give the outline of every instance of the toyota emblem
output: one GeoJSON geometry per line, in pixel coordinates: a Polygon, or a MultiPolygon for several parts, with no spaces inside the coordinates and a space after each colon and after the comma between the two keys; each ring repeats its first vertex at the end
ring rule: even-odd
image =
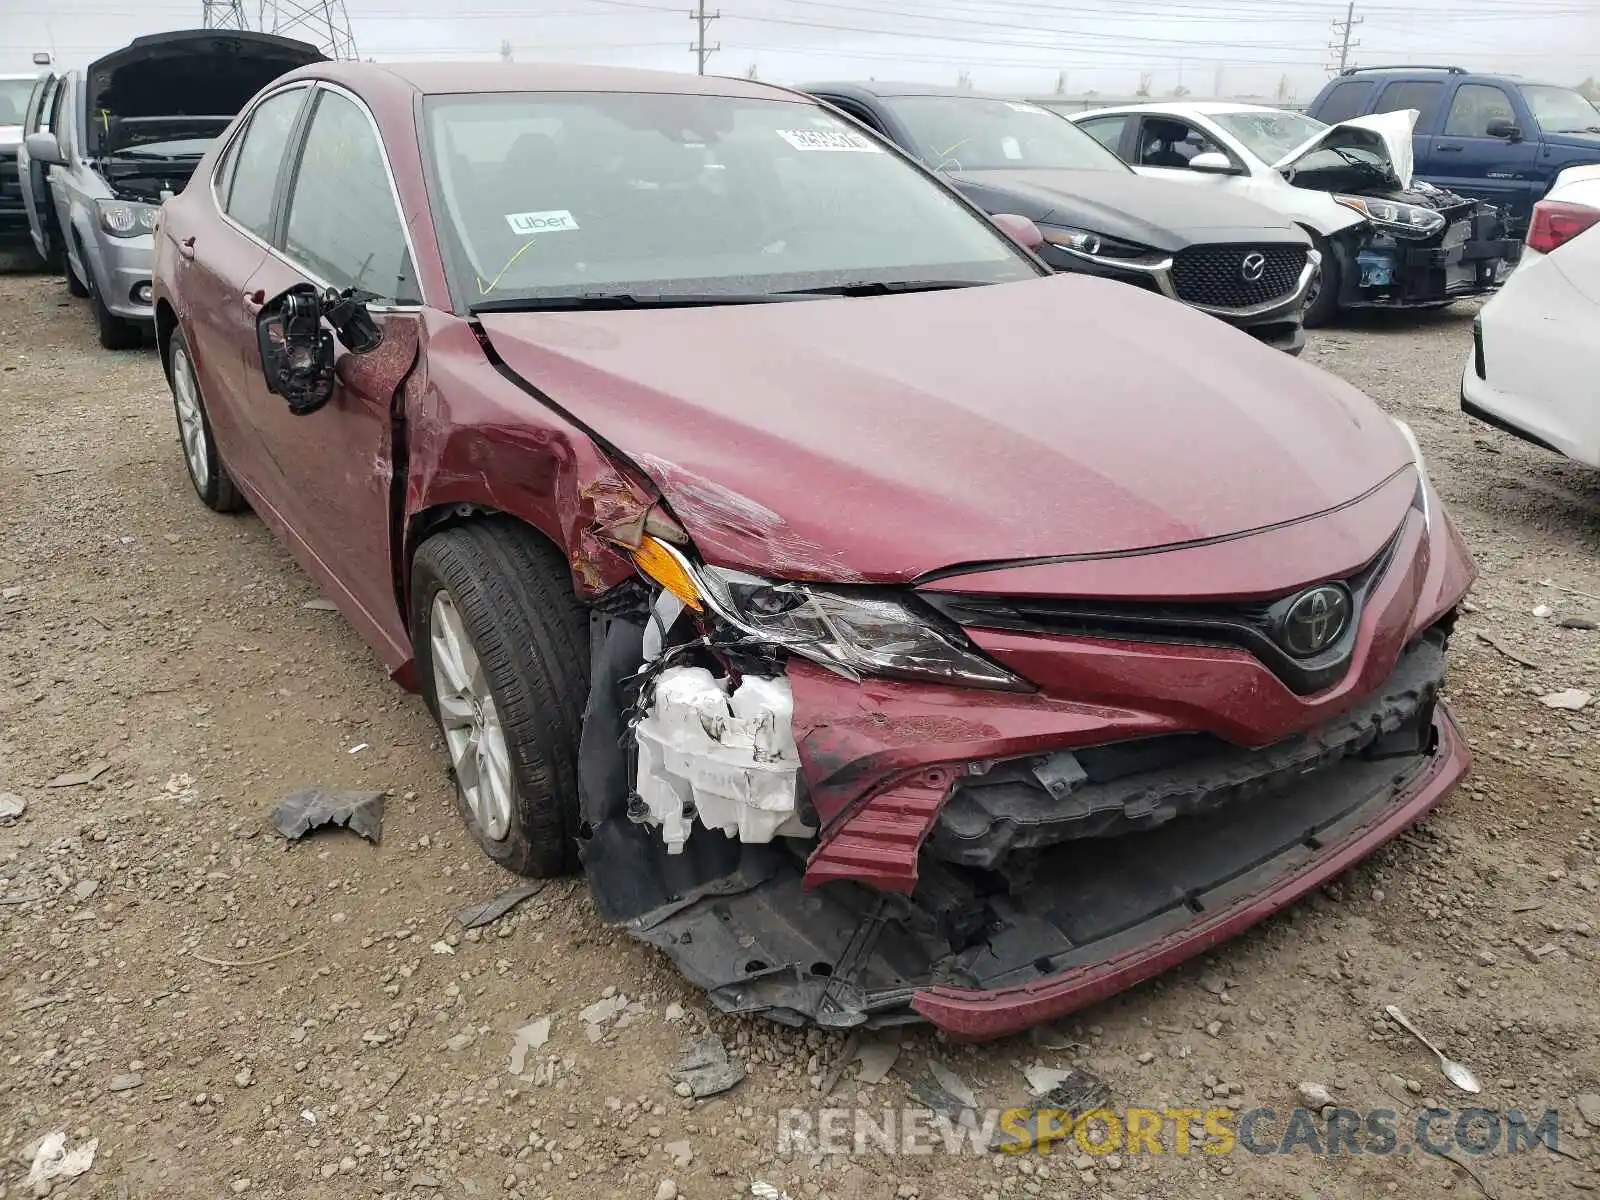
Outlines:
{"type": "Polygon", "coordinates": [[[1349,592],[1343,587],[1332,585],[1318,585],[1303,592],[1292,601],[1283,617],[1279,632],[1279,642],[1287,652],[1298,658],[1308,658],[1325,651],[1339,640],[1348,627],[1353,606],[1349,592]]]}
{"type": "Polygon", "coordinates": [[[1253,252],[1246,255],[1241,262],[1240,271],[1241,278],[1247,282],[1259,282],[1263,277],[1266,267],[1266,258],[1261,252],[1253,252]]]}

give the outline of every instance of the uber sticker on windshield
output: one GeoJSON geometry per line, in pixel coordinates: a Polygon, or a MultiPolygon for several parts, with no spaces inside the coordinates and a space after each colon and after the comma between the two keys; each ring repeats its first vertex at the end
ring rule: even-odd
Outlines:
{"type": "Polygon", "coordinates": [[[880,148],[872,140],[860,134],[846,130],[780,130],[775,132],[798,150],[809,151],[861,152],[880,153],[880,148]]]}
{"type": "Polygon", "coordinates": [[[553,210],[547,211],[506,214],[505,218],[514,233],[520,236],[527,236],[542,233],[579,230],[579,225],[568,210],[553,210]]]}

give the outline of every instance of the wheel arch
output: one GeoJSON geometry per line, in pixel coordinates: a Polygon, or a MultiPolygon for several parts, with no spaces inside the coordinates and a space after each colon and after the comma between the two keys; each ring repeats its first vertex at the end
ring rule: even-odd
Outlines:
{"type": "Polygon", "coordinates": [[[163,371],[170,383],[171,374],[170,355],[170,342],[178,324],[178,315],[166,295],[159,295],[154,310],[155,340],[163,371]]]}

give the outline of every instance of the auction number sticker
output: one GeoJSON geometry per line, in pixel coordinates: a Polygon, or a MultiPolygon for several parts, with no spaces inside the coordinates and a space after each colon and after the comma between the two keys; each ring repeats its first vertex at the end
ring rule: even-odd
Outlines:
{"type": "Polygon", "coordinates": [[[549,211],[506,214],[505,218],[514,233],[520,236],[529,236],[541,233],[579,230],[579,225],[568,210],[553,210],[549,211]]]}
{"type": "Polygon", "coordinates": [[[878,153],[882,150],[870,139],[860,134],[846,130],[780,130],[775,132],[799,151],[859,152],[878,153]]]}

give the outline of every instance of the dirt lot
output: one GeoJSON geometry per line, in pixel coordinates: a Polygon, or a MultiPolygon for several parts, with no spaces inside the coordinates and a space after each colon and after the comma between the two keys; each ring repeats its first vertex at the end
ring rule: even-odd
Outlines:
{"type": "MultiPolygon", "coordinates": [[[[814,1108],[846,1039],[712,1017],[661,957],[598,924],[580,883],[559,882],[482,932],[461,932],[454,912],[508,886],[458,827],[441,749],[421,703],[394,690],[371,656],[255,519],[213,516],[191,494],[155,354],[101,352],[88,311],[53,278],[16,274],[0,279],[0,784],[27,805],[0,839],[0,1199],[35,1194],[25,1177],[36,1139],[53,1130],[99,1142],[93,1168],[55,1196],[743,1196],[761,1179],[795,1197],[1336,1197],[1477,1195],[1468,1170],[1430,1156],[1083,1155],[1072,1147],[1041,1156],[778,1153],[777,1111],[814,1108]],[[312,783],[390,791],[380,848],[338,831],[286,847],[264,824],[285,792],[312,783]],[[677,1096],[666,1070],[708,1023],[750,1068],[736,1090],[699,1102],[677,1096]],[[507,1068],[514,1031],[541,1016],[553,1024],[519,1078],[507,1068]],[[629,1006],[593,1030],[579,1012],[616,989],[629,1006]],[[91,783],[51,783],[108,764],[91,783]]],[[[1025,1097],[1023,1067],[1080,1065],[1106,1079],[1116,1106],[1293,1107],[1300,1082],[1320,1083],[1351,1108],[1463,1105],[1423,1049],[1381,1018],[1395,1002],[1480,1075],[1488,1109],[1560,1110],[1560,1150],[1465,1159],[1490,1196],[1555,1196],[1600,1190],[1600,1129],[1585,1132],[1573,1096],[1600,1091],[1599,814],[1594,711],[1552,711],[1541,694],[1600,685],[1600,633],[1560,626],[1562,618],[1600,618],[1600,604],[1540,582],[1600,595],[1600,477],[1465,421],[1455,408],[1470,311],[1317,335],[1307,360],[1345,375],[1415,426],[1437,482],[1484,570],[1454,644],[1451,695],[1479,756],[1475,780],[1424,825],[1317,897],[1198,962],[1038,1036],[974,1050],[912,1035],[883,1083],[860,1084],[851,1065],[828,1104],[898,1109],[931,1054],[994,1107],[1025,1097]]]]}

